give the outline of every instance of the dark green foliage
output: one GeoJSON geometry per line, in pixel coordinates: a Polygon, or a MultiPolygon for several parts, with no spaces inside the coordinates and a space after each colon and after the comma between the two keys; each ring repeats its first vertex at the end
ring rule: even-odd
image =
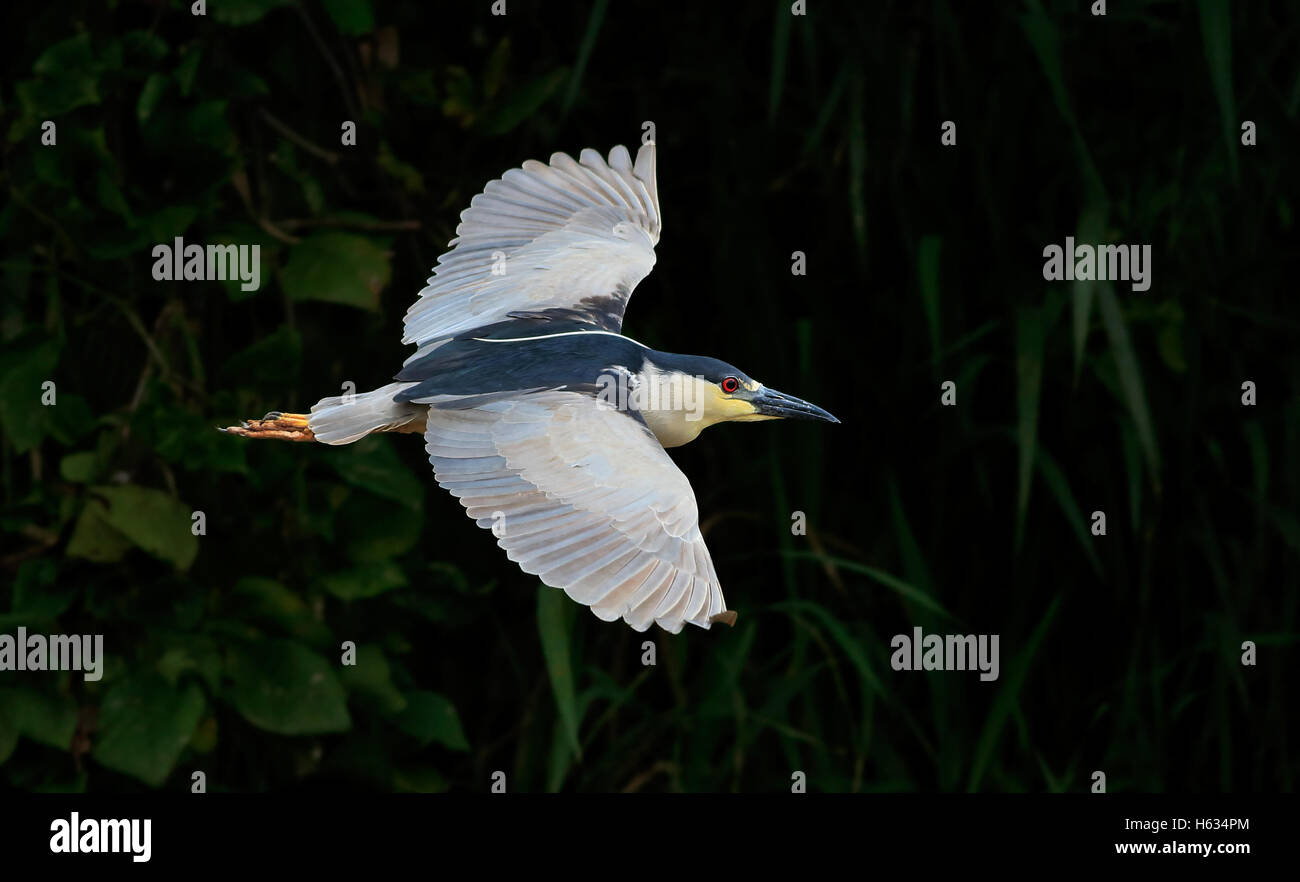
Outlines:
{"type": "Polygon", "coordinates": [[[4,54],[0,301],[0,629],[105,635],[105,676],[0,673],[0,782],[29,790],[184,790],[199,769],[213,791],[306,788],[483,792],[500,769],[512,790],[788,790],[794,769],[817,791],[1086,790],[1092,770],[1105,770],[1110,790],[1295,790],[1294,677],[1300,626],[1300,322],[1295,309],[1299,79],[1295,4],[1116,3],[1098,20],[1084,2],[845,4],[717,4],[509,2],[505,19],[479,4],[344,0],[210,0],[204,19],[174,2],[35,4],[4,54]],[[765,423],[715,428],[674,456],[695,485],[705,531],[738,626],[672,636],[604,623],[519,571],[434,483],[417,435],[379,436],[345,448],[243,442],[211,427],[386,383],[411,350],[399,344],[402,316],[482,184],[525,159],[639,141],[643,120],[655,121],[665,230],[657,268],[629,304],[627,333],[658,349],[712,355],[837,414],[843,426],[765,423]],[[1065,238],[1153,245],[1153,286],[1043,282],[1041,249],[1065,238]],[[928,632],[1000,634],[1002,677],[893,672],[889,639],[918,625],[928,632]],[[176,238],[261,245],[261,285],[153,280],[151,247],[176,238]],[[957,147],[939,146],[941,121],[958,123],[957,147]],[[1259,146],[1240,146],[1242,119],[1258,124],[1259,146]],[[1240,665],[1242,640],[1259,644],[1259,666],[1240,665]],[[42,121],[57,122],[58,147],[40,146],[42,121]],[[942,381],[957,382],[957,407],[939,405],[942,381]],[[1094,510],[1107,512],[1108,536],[1089,533],[1094,510]],[[1258,384],[1258,406],[1241,406],[1244,380],[1258,384]],[[789,274],[794,250],[807,253],[807,276],[789,274]],[[44,381],[57,383],[57,407],[40,406],[44,381]],[[357,146],[339,143],[345,119],[357,123],[357,146]],[[658,665],[642,666],[643,640],[655,641],[658,665]],[[807,514],[808,535],[791,535],[793,511],[807,514]]]}

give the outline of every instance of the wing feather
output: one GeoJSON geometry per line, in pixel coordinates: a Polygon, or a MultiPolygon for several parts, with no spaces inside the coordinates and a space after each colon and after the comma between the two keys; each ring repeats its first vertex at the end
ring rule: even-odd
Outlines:
{"type": "Polygon", "coordinates": [[[574,317],[607,330],[620,331],[626,303],[636,285],[650,272],[661,227],[655,172],[654,144],[641,146],[634,164],[625,146],[614,147],[606,161],[596,150],[584,149],[578,161],[563,153],[553,154],[548,165],[531,159],[488,184],[463,213],[450,250],[439,257],[432,275],[405,317],[403,343],[417,344],[424,353],[432,342],[509,317],[509,312],[571,309],[574,317]]]}
{"type": "Polygon", "coordinates": [[[426,425],[426,447],[439,484],[458,498],[480,527],[493,529],[510,559],[607,620],[622,618],[639,631],[654,623],[675,634],[688,622],[706,629],[726,607],[713,565],[698,526],[698,511],[690,484],[645,426],[622,413],[601,407],[590,397],[571,392],[548,391],[489,401],[470,409],[430,409],[426,425]]]}

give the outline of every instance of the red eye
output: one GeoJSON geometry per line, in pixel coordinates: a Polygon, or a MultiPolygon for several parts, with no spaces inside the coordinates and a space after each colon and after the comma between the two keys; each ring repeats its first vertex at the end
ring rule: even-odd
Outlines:
{"type": "Polygon", "coordinates": [[[736,377],[732,377],[728,376],[721,382],[721,387],[724,393],[731,394],[735,393],[739,388],[740,384],[736,377]]]}

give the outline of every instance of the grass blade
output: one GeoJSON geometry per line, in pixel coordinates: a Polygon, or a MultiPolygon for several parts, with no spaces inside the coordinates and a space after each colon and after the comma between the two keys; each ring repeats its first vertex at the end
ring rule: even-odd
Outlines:
{"type": "Polygon", "coordinates": [[[537,616],[542,649],[560,720],[574,755],[581,758],[581,747],[578,735],[580,716],[578,712],[570,638],[573,616],[573,605],[561,590],[539,585],[537,616]]]}
{"type": "Polygon", "coordinates": [[[1020,692],[1027,677],[1030,665],[1037,650],[1053,620],[1059,607],[1062,595],[1058,594],[1053,600],[1022,650],[1014,659],[1006,675],[1001,689],[993,703],[975,751],[967,790],[972,793],[977,789],[1008,720],[1018,705],[1020,692]]]}
{"type": "Polygon", "coordinates": [[[1155,485],[1159,487],[1159,454],[1151,418],[1136,357],[1113,286],[1108,281],[1098,284],[1099,309],[1111,346],[1123,398],[1132,418],[1155,485]]]}
{"type": "MultiPolygon", "coordinates": [[[[1090,321],[1096,282],[1092,280],[1075,280],[1073,287],[1073,303],[1074,381],[1077,386],[1090,321]]],[[[1101,204],[1094,204],[1085,209],[1079,221],[1076,237],[1079,242],[1093,244],[1103,243],[1106,208],[1101,204]]],[[[1064,255],[1064,260],[1073,261],[1073,255],[1064,255]]]]}
{"type": "Polygon", "coordinates": [[[1032,485],[1032,473],[1035,456],[1045,340],[1045,331],[1042,310],[1032,307],[1022,307],[1017,312],[1016,325],[1017,439],[1019,464],[1018,475],[1018,486],[1014,546],[1018,553],[1023,541],[1024,528],[1032,485]]]}
{"type": "Polygon", "coordinates": [[[865,263],[867,256],[867,226],[865,192],[865,180],[867,156],[864,116],[864,76],[861,70],[855,68],[851,74],[849,112],[849,193],[853,235],[860,259],[865,263]]]}
{"type": "Polygon", "coordinates": [[[1237,139],[1238,121],[1236,117],[1231,68],[1231,21],[1227,0],[1200,0],[1199,9],[1204,51],[1220,113],[1230,169],[1235,182],[1238,175],[1237,139]]]}
{"type": "Polygon", "coordinates": [[[1079,541],[1082,548],[1092,567],[1099,577],[1103,575],[1103,571],[1094,549],[1088,522],[1076,501],[1064,472],[1044,448],[1037,451],[1037,463],[1040,473],[1079,541]]]}
{"type": "Polygon", "coordinates": [[[779,3],[776,9],[773,33],[771,73],[769,88],[769,123],[775,121],[784,89],[792,15],[784,3],[779,3]]]}
{"type": "Polygon", "coordinates": [[[871,691],[884,697],[884,691],[881,682],[871,666],[862,642],[854,638],[842,624],[824,607],[813,602],[800,600],[783,602],[773,605],[773,609],[785,612],[806,613],[816,620],[831,636],[840,647],[858,674],[864,685],[871,691]]]}
{"type": "Polygon", "coordinates": [[[941,236],[927,235],[922,238],[918,247],[918,274],[921,297],[927,320],[931,346],[931,357],[933,372],[936,377],[941,349],[940,316],[939,263],[942,245],[941,236]]]}
{"type": "Polygon", "coordinates": [[[585,32],[570,76],[568,86],[561,106],[561,117],[566,116],[575,101],[581,85],[585,70],[595,45],[596,39],[602,26],[609,0],[596,0],[592,7],[585,32]]]}
{"type": "Polygon", "coordinates": [[[929,595],[909,583],[876,568],[850,560],[834,556],[809,552],[789,552],[790,557],[810,559],[832,564],[839,568],[867,576],[882,585],[889,588],[909,600],[932,611],[954,620],[954,616],[929,595]]]}

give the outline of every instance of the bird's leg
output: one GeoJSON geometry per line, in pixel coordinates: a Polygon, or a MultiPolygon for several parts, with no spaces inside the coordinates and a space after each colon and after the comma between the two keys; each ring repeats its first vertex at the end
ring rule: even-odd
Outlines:
{"type": "Polygon", "coordinates": [[[315,436],[309,427],[307,415],[272,411],[259,420],[240,421],[242,425],[219,429],[222,431],[250,438],[266,438],[291,441],[316,441],[315,436]]]}

